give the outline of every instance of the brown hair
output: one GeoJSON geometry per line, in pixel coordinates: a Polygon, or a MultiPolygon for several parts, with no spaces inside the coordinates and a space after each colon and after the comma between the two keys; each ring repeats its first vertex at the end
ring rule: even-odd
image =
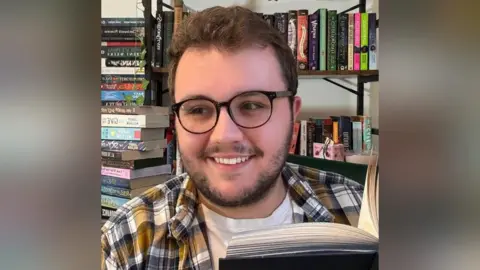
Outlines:
{"type": "Polygon", "coordinates": [[[254,12],[246,8],[238,6],[224,7],[217,6],[206,9],[202,11],[193,13],[184,20],[179,26],[175,33],[168,51],[169,63],[169,72],[168,85],[172,103],[175,100],[174,95],[175,91],[174,86],[176,72],[180,59],[185,51],[191,47],[201,47],[206,48],[213,46],[219,49],[229,51],[235,51],[254,44],[258,46],[265,47],[269,46],[274,50],[280,65],[285,84],[289,90],[296,94],[298,85],[296,61],[286,41],[279,31],[272,27],[260,16],[254,12]]]}

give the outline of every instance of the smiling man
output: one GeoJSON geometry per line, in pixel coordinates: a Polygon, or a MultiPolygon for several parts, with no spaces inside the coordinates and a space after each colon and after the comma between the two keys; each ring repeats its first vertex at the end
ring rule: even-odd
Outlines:
{"type": "Polygon", "coordinates": [[[181,156],[186,173],[155,187],[124,205],[102,228],[102,269],[218,269],[218,259],[225,255],[227,245],[232,235],[240,231],[258,229],[283,224],[307,222],[336,222],[356,226],[363,190],[362,186],[338,174],[305,168],[286,163],[294,122],[301,110],[301,99],[296,95],[298,84],[296,64],[290,49],[280,34],[255,13],[245,8],[235,6],[210,8],[192,15],[180,26],[169,49],[170,64],[169,89],[173,101],[172,110],[176,116],[176,128],[181,156]]]}

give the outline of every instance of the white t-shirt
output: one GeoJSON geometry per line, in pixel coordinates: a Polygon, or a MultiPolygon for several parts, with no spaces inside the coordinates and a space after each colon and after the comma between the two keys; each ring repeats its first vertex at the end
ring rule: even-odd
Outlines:
{"type": "Polygon", "coordinates": [[[281,205],[268,217],[255,219],[235,219],[224,217],[209,209],[205,205],[201,205],[205,219],[210,252],[214,270],[218,270],[218,259],[225,257],[227,245],[233,234],[243,231],[263,228],[283,224],[289,224],[293,223],[293,213],[292,202],[288,193],[281,205]]]}

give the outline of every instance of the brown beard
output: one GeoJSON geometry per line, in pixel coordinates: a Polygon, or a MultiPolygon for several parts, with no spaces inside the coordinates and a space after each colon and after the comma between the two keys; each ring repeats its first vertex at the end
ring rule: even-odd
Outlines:
{"type": "MultiPolygon", "coordinates": [[[[236,207],[252,205],[264,199],[266,196],[275,185],[287,158],[291,140],[293,133],[293,120],[286,137],[280,147],[269,162],[267,168],[261,172],[253,188],[246,190],[242,190],[240,194],[234,199],[227,199],[218,191],[211,187],[211,183],[203,171],[195,168],[194,164],[195,160],[192,160],[182,153],[181,148],[179,149],[183,165],[185,170],[188,174],[198,190],[204,197],[212,203],[222,207],[236,207]]],[[[233,151],[239,153],[247,153],[255,155],[258,157],[263,157],[263,151],[255,147],[251,149],[242,145],[229,145],[228,147],[233,151]]],[[[204,160],[213,153],[222,152],[222,148],[226,146],[215,145],[207,148],[194,158],[200,160],[204,160]]],[[[179,140],[179,147],[181,145],[179,140]]]]}

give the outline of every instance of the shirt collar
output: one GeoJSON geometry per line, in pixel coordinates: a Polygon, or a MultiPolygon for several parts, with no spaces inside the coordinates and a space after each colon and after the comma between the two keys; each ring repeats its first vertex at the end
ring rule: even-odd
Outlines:
{"type": "MultiPolygon", "coordinates": [[[[296,171],[286,164],[281,172],[282,178],[287,185],[289,193],[292,199],[298,207],[294,211],[298,213],[302,211],[308,222],[332,222],[334,217],[319,200],[306,180],[296,171]]],[[[188,235],[189,229],[196,217],[196,211],[198,203],[198,194],[193,182],[188,175],[186,175],[179,192],[179,195],[175,206],[169,206],[175,209],[175,213],[168,223],[170,235],[176,239],[182,241],[188,235]]],[[[304,222],[303,215],[296,215],[301,218],[295,218],[295,223],[304,222]]]]}

